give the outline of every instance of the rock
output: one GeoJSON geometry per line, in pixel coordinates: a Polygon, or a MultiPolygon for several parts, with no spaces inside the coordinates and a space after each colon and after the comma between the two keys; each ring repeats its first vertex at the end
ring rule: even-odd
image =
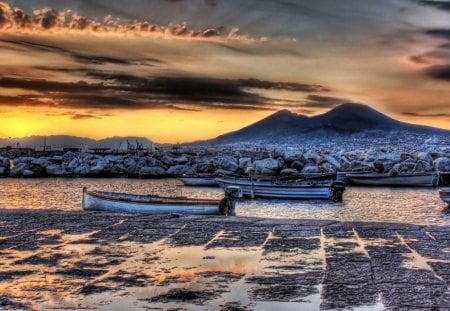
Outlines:
{"type": "Polygon", "coordinates": [[[336,157],[329,155],[328,155],[324,157],[324,161],[325,161],[332,165],[333,166],[335,171],[341,169],[341,167],[340,163],[336,157]]]}
{"type": "Polygon", "coordinates": [[[69,162],[78,156],[74,153],[69,151],[65,153],[62,157],[62,161],[67,162],[69,162]]]}
{"type": "Polygon", "coordinates": [[[83,176],[84,175],[89,175],[90,173],[90,168],[88,164],[86,163],[82,163],[79,165],[73,170],[74,174],[83,176]]]}
{"type": "Polygon", "coordinates": [[[340,160],[340,164],[342,172],[343,171],[347,171],[351,169],[351,163],[346,157],[342,157],[340,160]]]}
{"type": "Polygon", "coordinates": [[[49,160],[49,158],[44,157],[42,158],[36,158],[32,160],[30,164],[37,166],[41,166],[39,167],[44,168],[51,164],[49,160]]]}
{"type": "Polygon", "coordinates": [[[36,173],[32,170],[28,169],[24,169],[22,173],[23,177],[32,177],[36,176],[36,173]]]}
{"type": "Polygon", "coordinates": [[[293,163],[292,161],[291,168],[296,170],[298,171],[300,171],[305,167],[305,163],[302,161],[294,161],[293,163]]]}
{"type": "Polygon", "coordinates": [[[213,162],[199,162],[201,163],[194,164],[192,168],[193,168],[194,172],[201,173],[210,173],[214,172],[214,167],[212,163],[213,162]]]}
{"type": "Polygon", "coordinates": [[[45,167],[41,166],[42,165],[29,164],[29,169],[37,176],[45,176],[46,174],[46,172],[45,167]]]}
{"type": "Polygon", "coordinates": [[[106,162],[102,159],[95,162],[97,163],[92,167],[90,169],[90,173],[95,175],[99,175],[107,173],[107,168],[108,166],[106,162]]]}
{"type": "Polygon", "coordinates": [[[441,158],[437,158],[434,162],[434,168],[436,171],[445,172],[450,172],[450,158],[444,157],[439,157],[441,158]]]}
{"type": "Polygon", "coordinates": [[[416,164],[414,161],[406,161],[404,162],[395,164],[390,171],[391,174],[396,174],[401,173],[412,172],[416,164]]]}
{"type": "Polygon", "coordinates": [[[392,169],[395,164],[394,162],[390,161],[381,161],[377,160],[373,162],[373,166],[374,166],[376,172],[381,173],[387,173],[392,169]]]}
{"type": "Polygon", "coordinates": [[[308,163],[301,171],[301,173],[309,174],[314,173],[320,173],[320,169],[317,166],[310,163],[308,163]]]}
{"type": "Polygon", "coordinates": [[[252,159],[249,157],[240,157],[238,163],[239,169],[244,170],[248,167],[252,166],[252,159]]]}
{"type": "Polygon", "coordinates": [[[175,162],[174,161],[174,157],[171,156],[167,154],[165,154],[161,157],[161,161],[168,166],[172,166],[175,162]]]}
{"type": "Polygon", "coordinates": [[[63,176],[68,174],[69,173],[62,169],[63,168],[59,165],[53,164],[46,167],[46,171],[47,175],[52,176],[63,176]]]}
{"type": "Polygon", "coordinates": [[[385,153],[379,150],[373,149],[368,149],[364,158],[364,161],[367,162],[372,162],[376,160],[377,159],[381,159],[385,154],[385,153]]]}
{"type": "Polygon", "coordinates": [[[278,160],[270,158],[265,158],[267,159],[258,160],[254,161],[253,165],[255,173],[258,174],[262,173],[263,170],[267,170],[274,171],[280,168],[280,164],[278,160]]]}
{"type": "Polygon", "coordinates": [[[33,160],[35,159],[32,157],[18,157],[13,160],[13,164],[16,165],[23,163],[27,164],[31,163],[32,159],[33,160]]]}
{"type": "Polygon", "coordinates": [[[404,162],[408,160],[414,160],[414,156],[412,154],[408,153],[401,153],[400,158],[402,163],[403,162],[404,162]]]}
{"type": "Polygon", "coordinates": [[[350,165],[349,169],[352,170],[359,170],[363,168],[363,162],[356,160],[350,162],[350,165]]]}
{"type": "Polygon", "coordinates": [[[284,152],[283,157],[286,162],[289,162],[300,161],[304,160],[303,154],[301,151],[297,150],[288,150],[284,152]]]}
{"type": "Polygon", "coordinates": [[[324,162],[318,166],[319,171],[322,173],[331,173],[336,172],[336,167],[330,163],[328,162],[324,162]]]}
{"type": "Polygon", "coordinates": [[[67,169],[73,172],[79,164],[79,162],[78,158],[73,158],[69,163],[67,166],[67,169]]]}
{"type": "Polygon", "coordinates": [[[8,173],[7,169],[4,167],[0,167],[0,176],[6,176],[8,173]]]}
{"type": "Polygon", "coordinates": [[[61,164],[65,161],[64,160],[63,156],[54,156],[50,159],[49,160],[54,164],[61,164]]]}
{"type": "Polygon", "coordinates": [[[259,172],[256,172],[259,174],[269,176],[278,174],[276,172],[276,171],[266,168],[262,168],[259,172]]]}
{"type": "MultiPolygon", "coordinates": [[[[397,163],[401,162],[402,155],[400,153],[392,152],[390,153],[382,153],[374,160],[384,162],[390,162],[397,163]]],[[[367,160],[366,161],[367,163],[367,160]]]]}
{"type": "Polygon", "coordinates": [[[125,158],[123,162],[124,165],[126,169],[131,171],[137,166],[137,162],[132,158],[125,158]]]}
{"type": "MultiPolygon", "coordinates": [[[[124,165],[119,163],[117,164],[113,164],[110,169],[110,173],[113,175],[124,175],[128,173],[128,172],[124,165]]],[[[132,173],[134,172],[129,172],[132,173]]]]}
{"type": "Polygon", "coordinates": [[[355,150],[353,151],[346,152],[342,155],[348,160],[349,163],[356,160],[357,161],[362,161],[364,158],[363,153],[359,150],[355,150]]]}
{"type": "Polygon", "coordinates": [[[164,164],[159,160],[155,158],[151,157],[140,157],[137,165],[142,167],[144,166],[153,167],[157,166],[164,167],[164,164]]]}
{"type": "Polygon", "coordinates": [[[413,169],[414,172],[429,172],[433,170],[432,166],[428,161],[418,160],[413,169]]]}
{"type": "Polygon", "coordinates": [[[220,176],[229,176],[233,174],[233,172],[231,171],[226,170],[222,169],[217,169],[214,173],[215,175],[220,176]]]}
{"type": "Polygon", "coordinates": [[[176,165],[180,165],[185,164],[189,162],[189,160],[186,155],[181,155],[183,156],[178,157],[174,159],[173,158],[173,163],[178,164],[176,165]]]}
{"type": "Polygon", "coordinates": [[[5,157],[1,157],[0,155],[0,167],[9,168],[10,164],[10,162],[9,158],[5,157]]]}
{"type": "Polygon", "coordinates": [[[216,157],[213,161],[213,165],[214,164],[216,168],[228,170],[234,172],[238,170],[239,168],[239,166],[236,159],[234,157],[230,156],[218,156],[220,157],[216,157]]]}
{"type": "Polygon", "coordinates": [[[350,170],[358,171],[359,170],[370,171],[374,170],[374,163],[372,162],[366,162],[356,161],[356,160],[351,162],[350,170]]]}
{"type": "Polygon", "coordinates": [[[433,159],[432,158],[430,152],[418,152],[416,156],[417,160],[423,161],[428,163],[432,164],[433,159]]]}
{"type": "Polygon", "coordinates": [[[188,165],[174,165],[176,166],[172,166],[167,170],[167,174],[170,175],[178,175],[189,174],[193,174],[195,173],[193,169],[188,165]]]}
{"type": "Polygon", "coordinates": [[[142,177],[157,176],[162,176],[166,174],[166,172],[164,168],[160,167],[142,167],[139,171],[138,175],[142,177]]]}
{"type": "Polygon", "coordinates": [[[297,175],[298,173],[299,172],[295,169],[291,168],[284,168],[286,169],[282,169],[280,173],[282,175],[297,175]]]}
{"type": "Polygon", "coordinates": [[[29,169],[28,165],[25,163],[19,163],[10,169],[10,175],[15,177],[18,176],[22,176],[24,171],[29,169]]]}
{"type": "Polygon", "coordinates": [[[321,157],[317,152],[309,150],[303,156],[306,160],[314,163],[318,163],[320,161],[321,157]]]}

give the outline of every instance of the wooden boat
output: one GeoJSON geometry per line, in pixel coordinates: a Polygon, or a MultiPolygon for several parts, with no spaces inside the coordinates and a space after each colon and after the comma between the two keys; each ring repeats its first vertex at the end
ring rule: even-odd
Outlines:
{"type": "Polygon", "coordinates": [[[161,214],[172,213],[206,215],[219,215],[219,206],[220,200],[193,199],[182,197],[177,197],[173,198],[145,195],[139,195],[119,193],[94,191],[88,191],[84,186],[83,191],[82,206],[84,210],[94,210],[131,213],[154,214],[161,214]]]}
{"type": "Polygon", "coordinates": [[[450,206],[450,188],[443,188],[439,190],[439,194],[441,199],[445,202],[449,204],[449,208],[450,206]]]}
{"type": "Polygon", "coordinates": [[[423,173],[406,173],[394,175],[395,174],[383,174],[377,173],[359,174],[346,174],[347,179],[353,183],[362,185],[385,186],[427,186],[429,187],[436,186],[438,181],[438,173],[434,172],[427,172],[423,173]]]}
{"type": "Polygon", "coordinates": [[[234,178],[217,178],[217,183],[223,188],[230,186],[237,186],[241,188],[244,196],[264,198],[293,199],[331,199],[335,201],[342,201],[342,195],[345,189],[345,183],[338,181],[307,181],[303,180],[299,181],[276,181],[234,178]]]}

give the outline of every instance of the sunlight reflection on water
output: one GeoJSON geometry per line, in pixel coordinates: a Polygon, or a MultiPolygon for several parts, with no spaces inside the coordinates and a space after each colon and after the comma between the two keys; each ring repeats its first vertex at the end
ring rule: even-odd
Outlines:
{"type": "MultiPolygon", "coordinates": [[[[258,200],[241,200],[238,204],[238,215],[273,218],[306,219],[321,219],[347,221],[379,222],[381,221],[423,224],[450,225],[450,213],[443,211],[445,204],[440,200],[437,190],[432,188],[386,188],[348,187],[344,195],[344,203],[334,203],[326,201],[258,200]]],[[[221,198],[223,194],[222,190],[218,188],[205,188],[185,187],[176,179],[148,180],[119,178],[101,179],[71,178],[55,178],[51,179],[0,179],[0,209],[42,209],[81,210],[82,187],[86,186],[90,189],[141,194],[158,194],[164,196],[186,196],[198,198],[221,198]]]]}

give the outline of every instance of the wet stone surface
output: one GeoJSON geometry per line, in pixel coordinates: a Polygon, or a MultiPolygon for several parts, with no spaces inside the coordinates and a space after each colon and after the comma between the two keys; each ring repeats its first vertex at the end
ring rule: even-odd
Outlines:
{"type": "Polygon", "coordinates": [[[368,310],[450,310],[450,228],[445,227],[384,223],[342,223],[334,221],[300,220],[276,220],[236,217],[176,216],[172,215],[148,216],[102,213],[33,211],[2,210],[0,216],[0,310],[94,309],[99,310],[122,309],[149,310],[252,310],[257,309],[297,310],[359,309],[368,310]]]}

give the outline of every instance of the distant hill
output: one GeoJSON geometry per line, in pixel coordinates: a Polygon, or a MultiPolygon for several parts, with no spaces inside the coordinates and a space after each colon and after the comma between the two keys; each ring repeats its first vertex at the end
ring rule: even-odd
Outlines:
{"type": "Polygon", "coordinates": [[[32,136],[20,138],[0,139],[0,147],[12,146],[15,147],[24,147],[42,149],[45,144],[53,149],[58,149],[66,147],[77,148],[96,148],[127,149],[127,141],[134,146],[136,146],[136,141],[143,144],[144,149],[151,147],[152,143],[149,139],[142,137],[111,137],[99,140],[89,139],[91,138],[62,135],[53,135],[51,136],[32,136]]]}
{"type": "Polygon", "coordinates": [[[284,110],[279,111],[255,123],[236,131],[225,134],[210,140],[193,143],[213,145],[247,143],[252,144],[301,144],[307,142],[333,142],[365,141],[389,139],[400,140],[414,140],[417,136],[424,137],[429,137],[434,135],[450,137],[450,131],[441,129],[404,123],[387,116],[366,105],[347,103],[339,106],[321,115],[309,117],[284,110]]]}

